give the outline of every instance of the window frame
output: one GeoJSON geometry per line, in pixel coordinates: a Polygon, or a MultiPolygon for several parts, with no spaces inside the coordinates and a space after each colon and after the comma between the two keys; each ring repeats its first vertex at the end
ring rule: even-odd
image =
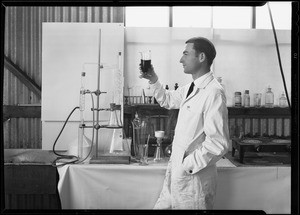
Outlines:
{"type": "MultiPolygon", "coordinates": [[[[250,6],[252,10],[251,9],[250,25],[249,29],[257,29],[257,10],[256,6],[250,6]]],[[[173,6],[168,6],[169,10],[168,11],[168,23],[169,23],[167,27],[174,27],[174,19],[173,6]]],[[[210,23],[210,28],[214,28],[213,25],[213,5],[211,8],[212,11],[210,19],[211,25],[210,23]]],[[[126,28],[126,12],[127,14],[126,8],[128,7],[125,7],[124,14],[124,25],[126,28]]],[[[283,30],[292,30],[288,28],[283,30]]],[[[247,27],[246,29],[248,29],[247,27]]],[[[292,8],[292,5],[291,6],[292,8]]],[[[292,14],[292,11],[291,12],[292,14]]]]}

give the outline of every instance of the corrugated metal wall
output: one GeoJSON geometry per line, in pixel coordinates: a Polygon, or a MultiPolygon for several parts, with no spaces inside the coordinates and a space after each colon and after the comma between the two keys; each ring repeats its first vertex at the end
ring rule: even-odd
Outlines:
{"type": "MultiPolygon", "coordinates": [[[[5,55],[15,64],[27,74],[41,87],[42,65],[42,61],[41,57],[42,49],[42,22],[124,22],[124,7],[6,7],[5,22],[5,55]]],[[[4,148],[42,148],[41,123],[41,118],[12,118],[4,123],[4,148]]],[[[6,69],[4,69],[4,78],[3,105],[32,104],[41,104],[40,99],[23,84],[12,74],[6,69]]]]}
{"type": "Polygon", "coordinates": [[[57,209],[55,210],[61,209],[58,203],[59,199],[57,198],[59,198],[57,194],[5,194],[5,209],[14,209],[21,210],[19,209],[32,210],[46,210],[44,209],[53,210],[57,209]]]}
{"type": "Polygon", "coordinates": [[[41,164],[4,164],[5,205],[5,209],[61,209],[61,205],[57,188],[57,183],[59,178],[58,174],[57,169],[49,164],[39,165],[41,164]]]}

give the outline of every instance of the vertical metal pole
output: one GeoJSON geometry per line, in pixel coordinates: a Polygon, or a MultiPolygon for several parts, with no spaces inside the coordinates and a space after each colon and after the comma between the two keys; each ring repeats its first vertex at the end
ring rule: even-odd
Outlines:
{"type": "Polygon", "coordinates": [[[173,8],[171,5],[169,8],[169,27],[173,27],[173,8]]]}
{"type": "Polygon", "coordinates": [[[252,7],[252,12],[251,16],[252,14],[251,24],[251,28],[254,29],[256,28],[256,7],[252,7]]]}
{"type": "Polygon", "coordinates": [[[123,114],[124,100],[123,102],[124,96],[124,75],[122,68],[122,54],[123,53],[119,52],[118,59],[118,63],[119,73],[121,73],[120,77],[122,78],[122,84],[121,93],[120,98],[121,96],[119,103],[120,101],[121,106],[120,115],[121,122],[121,126],[124,126],[123,122],[124,122],[123,114]]]}
{"type": "Polygon", "coordinates": [[[97,128],[96,129],[96,158],[98,158],[98,143],[99,127],[99,106],[100,98],[99,100],[100,92],[100,79],[101,59],[100,61],[101,55],[101,29],[99,29],[99,39],[98,60],[98,72],[97,89],[97,94],[96,92],[97,100],[97,105],[96,124],[97,128]]]}

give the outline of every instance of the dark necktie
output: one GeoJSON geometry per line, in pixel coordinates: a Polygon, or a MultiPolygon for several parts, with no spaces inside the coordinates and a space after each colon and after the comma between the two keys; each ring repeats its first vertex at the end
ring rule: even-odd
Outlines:
{"type": "Polygon", "coordinates": [[[194,82],[192,82],[189,88],[188,93],[186,97],[186,98],[190,95],[193,90],[194,86],[194,82]]]}

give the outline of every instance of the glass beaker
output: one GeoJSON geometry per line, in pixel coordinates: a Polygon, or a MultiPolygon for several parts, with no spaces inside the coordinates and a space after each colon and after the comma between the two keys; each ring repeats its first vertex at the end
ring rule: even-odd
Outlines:
{"type": "Polygon", "coordinates": [[[146,135],[141,134],[146,137],[147,135],[147,138],[145,138],[145,144],[143,139],[138,147],[139,149],[140,162],[140,165],[148,165],[148,152],[149,140],[150,136],[146,131],[146,135]]]}
{"type": "Polygon", "coordinates": [[[141,69],[143,73],[146,73],[151,66],[151,50],[147,50],[149,51],[141,52],[140,51],[141,59],[141,69]]]}
{"type": "Polygon", "coordinates": [[[257,107],[261,107],[261,100],[262,94],[260,93],[255,93],[254,96],[254,106],[257,107]]]}
{"type": "Polygon", "coordinates": [[[136,159],[140,161],[140,165],[148,165],[148,147],[149,137],[148,130],[147,121],[143,120],[140,119],[136,113],[135,118],[132,122],[133,128],[133,141],[134,155],[136,159]]]}

